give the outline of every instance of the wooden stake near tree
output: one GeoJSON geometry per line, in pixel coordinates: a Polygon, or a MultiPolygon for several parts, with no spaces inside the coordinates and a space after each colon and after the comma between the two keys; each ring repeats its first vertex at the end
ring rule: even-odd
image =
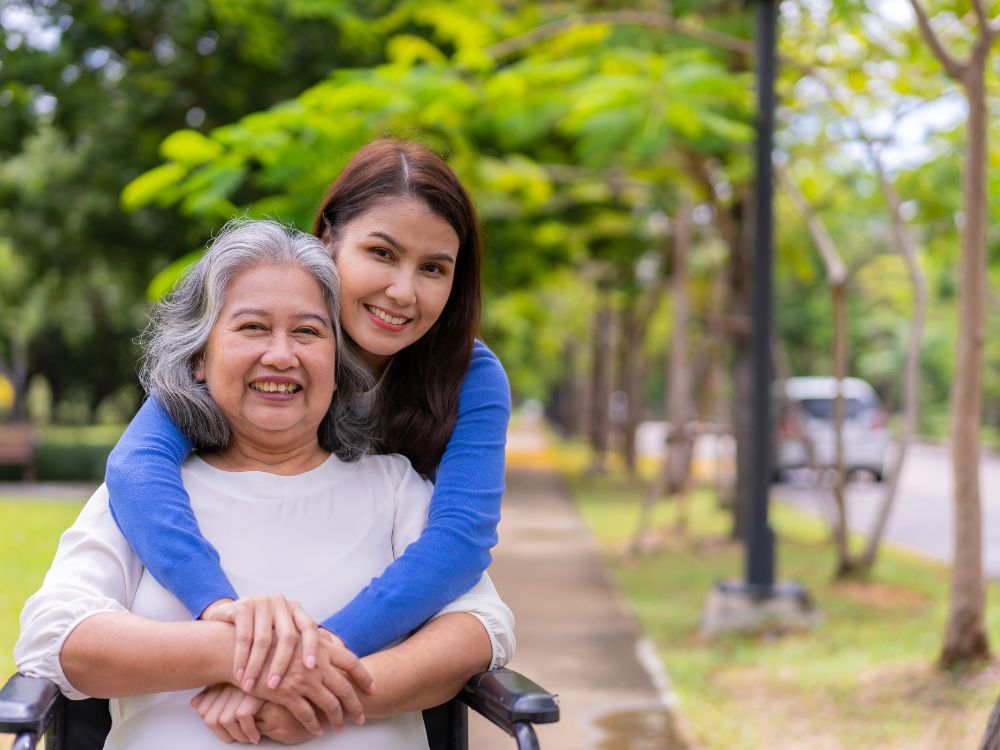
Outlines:
{"type": "MultiPolygon", "coordinates": [[[[861,139],[865,142],[892,219],[891,237],[893,250],[904,259],[914,296],[903,379],[903,409],[892,462],[886,471],[884,488],[876,517],[860,558],[850,556],[844,531],[845,517],[838,524],[835,535],[838,554],[838,573],[843,575],[852,572],[869,573],[874,565],[882,537],[898,490],[899,480],[912,437],[916,430],[919,411],[919,370],[927,303],[927,286],[918,259],[917,244],[903,215],[902,202],[885,170],[874,142],[862,133],[861,139]]],[[[815,212],[783,171],[779,171],[779,178],[798,209],[805,216],[818,247],[827,248],[822,253],[825,264],[828,256],[835,260],[834,270],[839,278],[842,269],[831,238],[824,228],[815,212]]],[[[835,360],[846,377],[846,352],[843,304],[839,304],[834,291],[836,337],[835,360]]],[[[838,480],[834,491],[842,494],[835,499],[838,509],[842,507],[846,477],[843,466],[842,413],[836,417],[838,480]]]]}
{"type": "Polygon", "coordinates": [[[846,305],[849,276],[846,265],[840,255],[832,238],[819,218],[815,210],[783,168],[776,167],[775,172],[779,182],[802,216],[821,256],[825,269],[833,306],[834,340],[833,363],[837,389],[834,399],[835,458],[833,496],[837,514],[833,524],[834,544],[837,556],[836,576],[841,577],[850,574],[855,569],[855,562],[850,553],[846,500],[846,484],[847,476],[844,458],[844,442],[843,438],[844,414],[843,382],[847,375],[847,324],[846,305]]]}
{"type": "Polygon", "coordinates": [[[959,320],[956,366],[951,396],[950,431],[954,488],[955,530],[949,614],[940,659],[943,666],[989,657],[989,648],[984,623],[986,589],[982,565],[981,503],[979,477],[983,350],[987,285],[987,182],[988,148],[985,74],[992,46],[1000,30],[1000,21],[988,18],[983,0],[972,0],[975,39],[967,59],[961,61],[945,48],[920,0],[910,0],[923,38],[947,75],[959,84],[968,103],[962,189],[963,216],[957,293],[959,320]]]}
{"type": "Polygon", "coordinates": [[[663,461],[644,498],[631,546],[632,553],[640,552],[650,524],[652,510],[658,500],[666,494],[674,495],[677,503],[677,528],[682,532],[686,524],[686,496],[694,436],[690,430],[692,395],[687,331],[690,314],[688,260],[692,243],[692,204],[685,204],[677,211],[673,241],[671,287],[673,311],[668,386],[668,430],[663,461]]]}
{"type": "Polygon", "coordinates": [[[870,157],[878,177],[881,190],[890,210],[892,221],[891,235],[893,250],[903,258],[913,290],[913,306],[911,314],[903,379],[903,407],[893,460],[885,473],[883,494],[874,524],[869,534],[860,562],[861,569],[869,573],[875,563],[880,543],[898,490],[899,481],[910,443],[918,425],[919,407],[920,358],[922,347],[927,304],[927,286],[919,261],[916,241],[904,217],[900,197],[886,172],[877,149],[870,139],[866,139],[870,157]]]}

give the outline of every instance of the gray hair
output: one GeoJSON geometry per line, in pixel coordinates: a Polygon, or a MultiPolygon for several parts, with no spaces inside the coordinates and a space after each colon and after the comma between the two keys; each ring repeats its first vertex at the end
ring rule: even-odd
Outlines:
{"type": "Polygon", "coordinates": [[[170,295],[155,306],[142,339],[144,353],[139,375],[144,389],[159,400],[181,430],[199,447],[225,447],[230,441],[230,428],[205,384],[196,380],[195,371],[222,309],[227,288],[237,273],[262,263],[296,263],[312,275],[321,285],[333,326],[336,348],[334,371],[337,390],[318,431],[320,445],[345,460],[355,460],[373,449],[374,424],[370,392],[375,385],[372,375],[346,342],[339,323],[340,300],[340,280],[328,250],[319,239],[268,220],[231,220],[211,242],[202,258],[190,267],[170,295]]]}

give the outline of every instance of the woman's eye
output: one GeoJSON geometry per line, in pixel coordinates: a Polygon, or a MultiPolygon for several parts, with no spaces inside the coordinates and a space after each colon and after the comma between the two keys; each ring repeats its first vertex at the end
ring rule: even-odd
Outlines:
{"type": "Polygon", "coordinates": [[[257,323],[244,323],[240,328],[240,330],[253,331],[263,331],[265,327],[261,324],[257,323]]]}
{"type": "Polygon", "coordinates": [[[302,327],[295,330],[295,333],[310,335],[318,335],[318,331],[316,329],[309,327],[302,327]]]}
{"type": "Polygon", "coordinates": [[[433,264],[428,264],[423,267],[425,272],[434,275],[444,275],[446,272],[444,267],[440,264],[432,263],[433,264]]]}
{"type": "Polygon", "coordinates": [[[391,253],[386,248],[378,247],[373,247],[370,251],[372,254],[380,258],[388,259],[391,258],[391,253]]]}

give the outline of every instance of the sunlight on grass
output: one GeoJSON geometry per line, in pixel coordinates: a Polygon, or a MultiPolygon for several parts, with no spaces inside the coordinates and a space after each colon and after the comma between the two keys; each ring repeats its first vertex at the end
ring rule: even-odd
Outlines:
{"type": "MultiPolygon", "coordinates": [[[[645,483],[619,474],[583,479],[580,450],[570,447],[560,458],[582,513],[599,540],[614,573],[649,637],[653,640],[680,697],[682,718],[699,745],[709,750],[810,748],[895,749],[976,747],[1000,683],[1000,664],[994,663],[963,671],[943,672],[934,666],[946,618],[948,577],[946,566],[886,547],[871,580],[832,581],[834,559],[825,522],[777,502],[772,505],[772,522],[779,540],[777,550],[779,578],[799,581],[809,590],[824,618],[813,632],[781,636],[734,635],[707,642],[698,635],[699,617],[713,582],[743,577],[742,547],[727,539],[731,518],[708,490],[691,493],[687,534],[674,530],[675,504],[660,502],[653,517],[655,550],[636,560],[621,555],[634,531],[645,483]]],[[[995,644],[1000,637],[1000,611],[993,605],[987,623],[995,644]]],[[[1000,592],[991,586],[993,602],[1000,592]]]]}
{"type": "Polygon", "coordinates": [[[11,651],[19,633],[18,618],[24,602],[40,585],[53,557],[60,535],[77,517],[84,503],[77,501],[70,502],[50,500],[7,498],[0,498],[0,673],[4,681],[15,669],[11,651]]]}

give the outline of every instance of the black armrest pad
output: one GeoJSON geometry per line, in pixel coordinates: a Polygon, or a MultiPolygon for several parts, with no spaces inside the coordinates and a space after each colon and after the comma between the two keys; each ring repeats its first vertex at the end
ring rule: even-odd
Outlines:
{"type": "Polygon", "coordinates": [[[46,679],[26,677],[20,674],[14,674],[0,690],[0,732],[16,733],[30,730],[40,736],[53,719],[62,696],[54,683],[46,679]]]}
{"type": "Polygon", "coordinates": [[[519,673],[506,669],[500,669],[478,674],[467,683],[460,696],[469,707],[509,731],[515,722],[550,723],[559,721],[559,709],[558,698],[519,673]]]}

